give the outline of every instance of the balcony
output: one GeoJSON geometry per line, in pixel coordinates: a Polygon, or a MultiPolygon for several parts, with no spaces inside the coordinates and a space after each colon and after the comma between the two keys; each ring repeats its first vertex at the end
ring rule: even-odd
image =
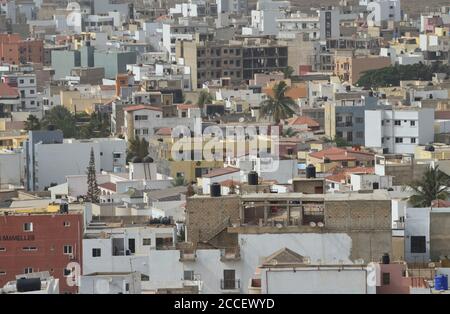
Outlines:
{"type": "Polygon", "coordinates": [[[195,250],[191,249],[193,250],[180,250],[180,257],[179,261],[195,261],[196,259],[196,254],[195,250]]]}
{"type": "Polygon", "coordinates": [[[222,262],[229,261],[235,261],[240,260],[240,251],[239,247],[233,247],[229,248],[221,249],[221,255],[220,259],[222,262]]]}
{"type": "Polygon", "coordinates": [[[240,280],[238,279],[221,279],[220,286],[221,290],[222,290],[225,292],[232,293],[236,293],[240,292],[240,280]]]}

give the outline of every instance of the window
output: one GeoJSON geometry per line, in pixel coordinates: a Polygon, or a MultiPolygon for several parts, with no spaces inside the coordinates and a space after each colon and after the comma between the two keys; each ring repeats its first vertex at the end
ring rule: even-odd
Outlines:
{"type": "Polygon", "coordinates": [[[24,223],[23,228],[24,231],[27,232],[32,232],[33,230],[33,223],[31,222],[29,223],[24,223]]]}
{"type": "Polygon", "coordinates": [[[117,158],[115,159],[120,158],[121,158],[121,153],[113,153],[113,158],[117,158]]]}
{"type": "Polygon", "coordinates": [[[30,90],[30,94],[35,94],[35,91],[34,90],[30,90]]]}
{"type": "Polygon", "coordinates": [[[361,131],[357,131],[356,133],[356,137],[359,138],[364,138],[364,132],[361,131]]]}
{"type": "Polygon", "coordinates": [[[24,270],[24,274],[34,273],[33,272],[33,268],[31,267],[26,267],[24,270]]]}
{"type": "Polygon", "coordinates": [[[66,227],[70,227],[70,222],[68,221],[64,221],[63,226],[66,227]]]}
{"type": "Polygon", "coordinates": [[[151,244],[151,238],[144,238],[143,241],[143,246],[150,246],[151,244]]]}
{"type": "Polygon", "coordinates": [[[411,138],[411,143],[416,143],[416,138],[411,138]]]}
{"type": "Polygon", "coordinates": [[[416,125],[416,121],[411,120],[410,122],[410,126],[415,126],[416,125]]]}
{"type": "Polygon", "coordinates": [[[355,120],[356,123],[364,123],[364,118],[360,117],[356,117],[355,120]]]}
{"type": "Polygon", "coordinates": [[[37,247],[23,247],[22,250],[25,251],[37,251],[37,247]]]}
{"type": "Polygon", "coordinates": [[[66,255],[74,254],[73,253],[73,249],[71,245],[64,245],[63,249],[63,253],[66,255]]]}
{"type": "Polygon", "coordinates": [[[382,285],[389,285],[390,283],[390,273],[382,273],[382,285]]]}
{"type": "Polygon", "coordinates": [[[125,291],[127,291],[128,293],[129,289],[129,283],[126,283],[125,286],[125,291]]]}
{"type": "Polygon", "coordinates": [[[401,121],[399,120],[395,120],[394,124],[397,126],[400,126],[401,125],[401,121]]]}
{"type": "Polygon", "coordinates": [[[93,248],[92,251],[92,257],[101,257],[101,249],[99,248],[93,248]]]}
{"type": "Polygon", "coordinates": [[[403,138],[399,137],[396,137],[395,140],[396,143],[403,143],[403,138]]]}
{"type": "Polygon", "coordinates": [[[6,248],[2,247],[0,247],[0,252],[6,252],[6,248]]]}
{"type": "Polygon", "coordinates": [[[411,236],[410,241],[410,246],[411,253],[426,253],[426,237],[424,236],[411,236]]]}
{"type": "Polygon", "coordinates": [[[190,281],[194,280],[194,271],[190,270],[186,271],[184,271],[184,280],[188,280],[190,281]]]}
{"type": "Polygon", "coordinates": [[[63,270],[63,274],[66,278],[67,277],[71,275],[71,270],[66,268],[63,270]]]}
{"type": "Polygon", "coordinates": [[[148,116],[146,115],[136,115],[135,117],[135,121],[148,120],[148,116]]]}
{"type": "Polygon", "coordinates": [[[6,275],[6,272],[4,271],[0,271],[0,276],[6,275]]]}
{"type": "Polygon", "coordinates": [[[142,128],[142,134],[144,135],[148,135],[149,133],[149,132],[148,128],[144,128],[143,130],[142,128]]]}

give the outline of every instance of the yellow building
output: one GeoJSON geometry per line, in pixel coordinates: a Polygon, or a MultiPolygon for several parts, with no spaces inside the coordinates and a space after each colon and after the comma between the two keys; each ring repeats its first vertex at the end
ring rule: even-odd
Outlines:
{"type": "Polygon", "coordinates": [[[439,143],[435,143],[435,144],[427,146],[416,146],[415,151],[415,159],[418,160],[424,159],[441,160],[450,160],[450,145],[439,143]]]}
{"type": "Polygon", "coordinates": [[[7,130],[7,122],[10,120],[2,118],[1,120],[0,118],[0,149],[11,149],[18,148],[22,147],[23,143],[27,140],[28,136],[27,132],[23,130],[7,130]]]}

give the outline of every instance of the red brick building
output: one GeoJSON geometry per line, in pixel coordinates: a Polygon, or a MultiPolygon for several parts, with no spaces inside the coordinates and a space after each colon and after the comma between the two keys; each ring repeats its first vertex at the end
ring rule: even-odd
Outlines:
{"type": "Polygon", "coordinates": [[[70,212],[66,214],[55,213],[29,214],[8,214],[0,213],[0,288],[9,281],[15,280],[15,275],[33,272],[49,271],[52,276],[60,279],[60,293],[77,293],[77,287],[67,285],[67,278],[74,274],[68,274],[67,265],[72,262],[78,263],[81,268],[82,260],[83,214],[70,212]]]}
{"type": "Polygon", "coordinates": [[[28,62],[33,63],[43,63],[44,57],[44,49],[42,40],[34,39],[22,39],[19,34],[14,34],[0,33],[0,63],[17,64],[23,64],[28,62]]]}

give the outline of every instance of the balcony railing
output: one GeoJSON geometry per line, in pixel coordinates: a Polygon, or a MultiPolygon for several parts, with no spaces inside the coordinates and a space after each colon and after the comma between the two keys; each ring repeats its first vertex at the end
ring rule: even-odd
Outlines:
{"type": "Polygon", "coordinates": [[[240,289],[240,280],[238,279],[221,279],[221,290],[233,290],[240,289]]]}

